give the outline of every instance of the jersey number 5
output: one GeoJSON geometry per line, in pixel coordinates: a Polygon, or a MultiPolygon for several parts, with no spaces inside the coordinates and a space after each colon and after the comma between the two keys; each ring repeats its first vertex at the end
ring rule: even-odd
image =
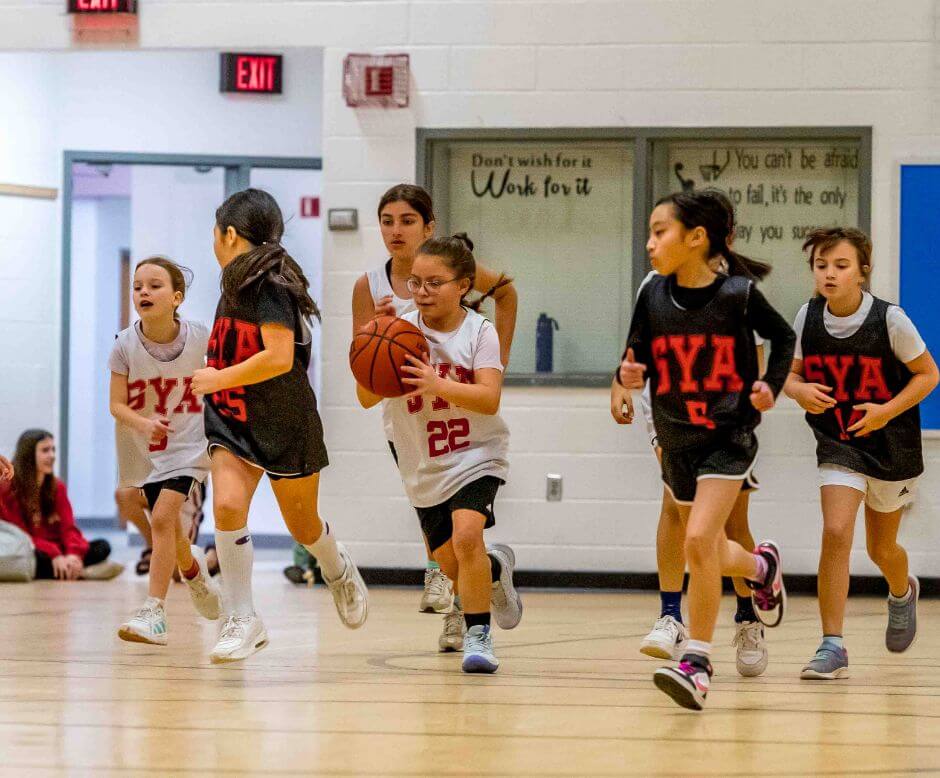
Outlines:
{"type": "Polygon", "coordinates": [[[470,424],[468,418],[456,418],[445,421],[439,420],[429,421],[427,425],[429,456],[433,458],[458,451],[469,447],[470,424]]]}

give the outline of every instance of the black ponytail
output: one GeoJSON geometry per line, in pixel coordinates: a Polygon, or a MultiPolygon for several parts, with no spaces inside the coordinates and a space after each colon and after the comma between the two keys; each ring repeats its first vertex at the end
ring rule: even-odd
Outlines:
{"type": "Polygon", "coordinates": [[[772,266],[764,262],[746,257],[734,251],[731,247],[734,235],[735,222],[733,205],[726,195],[718,189],[708,188],[704,190],[676,192],[660,199],[655,205],[671,204],[676,219],[688,229],[699,227],[705,229],[709,242],[711,257],[722,256],[727,264],[729,275],[741,275],[760,281],[770,273],[772,266]]]}
{"type": "Polygon", "coordinates": [[[222,294],[233,303],[252,285],[263,279],[283,288],[292,296],[302,316],[320,318],[320,311],[309,293],[309,282],[300,266],[287,252],[280,242],[284,229],[283,217],[275,199],[265,191],[251,188],[233,194],[216,210],[216,223],[223,232],[230,226],[254,247],[238,256],[223,269],[221,280],[222,294]]]}

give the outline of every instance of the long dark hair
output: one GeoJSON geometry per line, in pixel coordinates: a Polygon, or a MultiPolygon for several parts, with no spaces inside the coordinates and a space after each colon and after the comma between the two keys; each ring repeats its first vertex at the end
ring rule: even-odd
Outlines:
{"type": "Polygon", "coordinates": [[[701,190],[676,192],[657,200],[656,205],[671,204],[676,219],[688,229],[699,227],[705,228],[709,243],[711,257],[722,256],[726,261],[730,275],[743,275],[756,280],[762,279],[768,275],[772,268],[769,264],[746,257],[734,251],[731,247],[735,226],[734,208],[728,197],[718,189],[708,188],[701,190]]]}
{"type": "Polygon", "coordinates": [[[425,225],[435,221],[431,196],[425,189],[419,186],[410,184],[399,184],[386,191],[380,200],[377,211],[378,217],[381,218],[382,212],[387,205],[396,202],[405,202],[413,208],[421,217],[425,225]]]}
{"type": "Polygon", "coordinates": [[[280,243],[284,230],[282,213],[275,199],[263,190],[250,188],[231,195],[216,211],[216,224],[223,233],[231,226],[236,233],[252,244],[253,248],[237,257],[223,269],[221,280],[222,294],[234,302],[251,286],[263,278],[285,289],[295,301],[302,315],[320,319],[320,311],[309,293],[309,282],[298,263],[291,257],[280,243]]]}
{"type": "MultiPolygon", "coordinates": [[[[470,279],[470,289],[473,289],[476,273],[476,263],[472,252],[474,245],[466,233],[458,233],[450,237],[432,238],[426,241],[419,247],[417,254],[437,257],[443,261],[446,266],[455,272],[455,280],[466,278],[470,279]]],[[[461,304],[465,305],[472,310],[478,312],[483,302],[494,294],[496,290],[513,282],[511,278],[501,274],[494,285],[477,299],[470,303],[465,302],[466,294],[461,300],[461,304]]]]}
{"type": "Polygon", "coordinates": [[[41,441],[55,437],[51,433],[43,429],[28,429],[21,434],[17,442],[13,460],[14,469],[13,490],[25,513],[25,520],[38,524],[40,520],[49,518],[55,511],[56,478],[51,474],[45,476],[41,484],[37,484],[36,449],[41,441]]]}

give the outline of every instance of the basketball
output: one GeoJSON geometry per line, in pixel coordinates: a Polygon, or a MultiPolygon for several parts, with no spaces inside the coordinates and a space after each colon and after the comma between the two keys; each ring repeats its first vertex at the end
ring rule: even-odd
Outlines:
{"type": "Polygon", "coordinates": [[[383,316],[370,321],[355,335],[351,345],[349,358],[352,371],[358,383],[373,393],[385,398],[399,397],[409,392],[411,387],[401,380],[409,375],[400,369],[408,363],[405,356],[409,354],[419,359],[425,359],[429,353],[429,347],[423,334],[417,327],[401,318],[390,316],[383,316]]]}

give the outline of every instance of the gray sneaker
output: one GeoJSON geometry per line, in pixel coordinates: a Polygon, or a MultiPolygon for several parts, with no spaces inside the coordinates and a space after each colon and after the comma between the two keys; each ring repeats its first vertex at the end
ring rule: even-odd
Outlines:
{"type": "Polygon", "coordinates": [[[900,603],[894,602],[889,596],[888,603],[888,624],[885,635],[885,643],[888,650],[892,652],[904,652],[910,647],[916,636],[917,626],[916,611],[919,594],[919,580],[913,576],[909,576],[909,583],[910,589],[907,601],[900,603]]]}
{"type": "Polygon", "coordinates": [[[847,650],[823,643],[818,649],[814,657],[803,669],[800,676],[801,679],[818,680],[830,680],[849,677],[847,650]]]}
{"type": "Polygon", "coordinates": [[[515,563],[515,554],[509,546],[502,544],[495,544],[487,549],[488,554],[494,557],[499,561],[501,568],[500,579],[492,584],[491,595],[491,603],[493,615],[498,626],[505,631],[515,628],[519,623],[522,617],[523,609],[522,601],[513,583],[513,575],[515,563]]]}

